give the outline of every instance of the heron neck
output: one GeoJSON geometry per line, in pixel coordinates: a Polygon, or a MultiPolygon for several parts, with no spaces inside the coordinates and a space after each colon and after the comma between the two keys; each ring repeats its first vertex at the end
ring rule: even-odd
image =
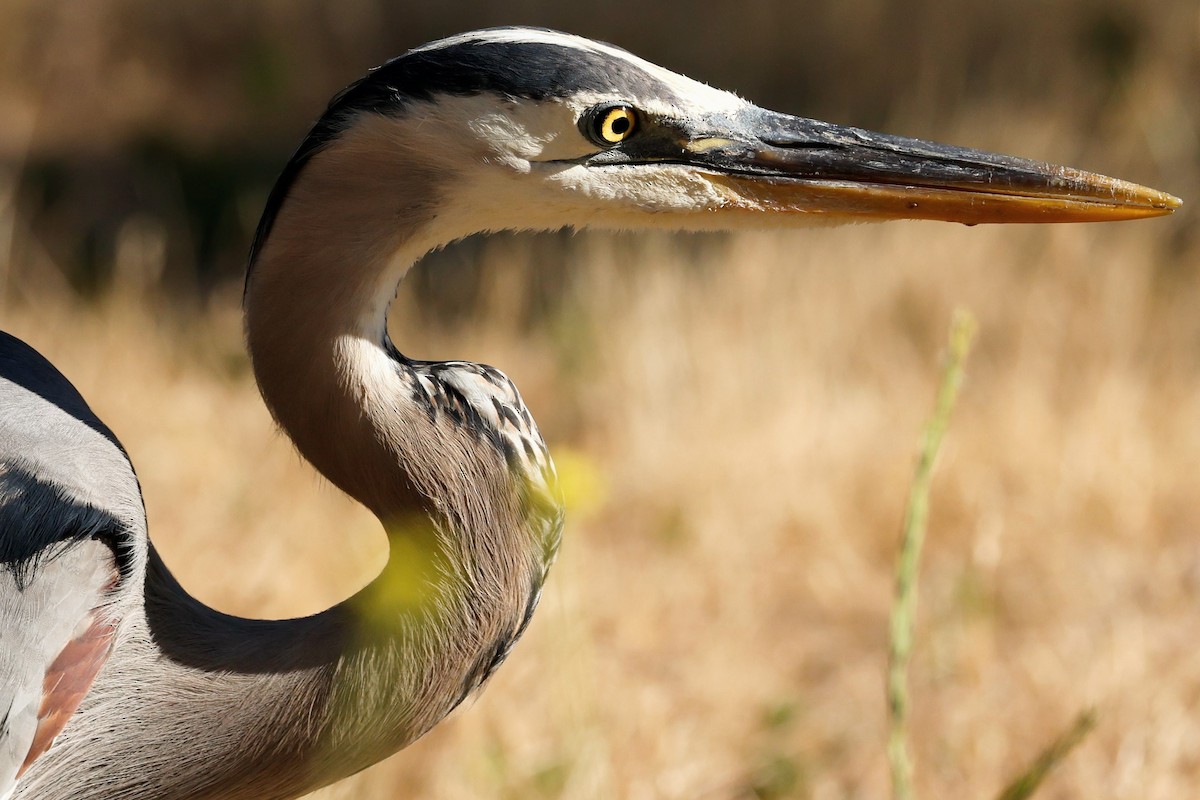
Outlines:
{"type": "Polygon", "coordinates": [[[304,457],[337,486],[366,505],[382,519],[409,510],[420,501],[408,476],[396,473],[399,460],[388,432],[397,425],[392,410],[405,411],[400,377],[387,340],[387,311],[401,280],[421,255],[444,243],[429,233],[438,188],[446,177],[395,155],[395,147],[378,139],[388,129],[365,123],[356,125],[309,160],[295,177],[249,272],[244,302],[247,343],[258,386],[271,412],[304,457]]]}
{"type": "Polygon", "coordinates": [[[269,409],[303,456],[332,482],[375,512],[388,532],[391,553],[386,571],[358,594],[326,613],[351,630],[343,637],[330,695],[332,737],[374,761],[420,737],[485,679],[526,625],[544,575],[544,552],[526,529],[519,492],[501,454],[479,451],[465,433],[414,401],[413,368],[392,349],[386,333],[387,308],[401,279],[416,259],[442,242],[428,235],[439,176],[374,155],[388,149],[349,140],[319,153],[298,176],[252,269],[245,300],[247,339],[256,378],[269,409]]]}

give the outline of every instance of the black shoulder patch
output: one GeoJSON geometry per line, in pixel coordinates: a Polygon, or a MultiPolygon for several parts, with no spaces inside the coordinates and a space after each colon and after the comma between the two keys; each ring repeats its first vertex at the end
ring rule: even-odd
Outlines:
{"type": "Polygon", "coordinates": [[[131,550],[124,545],[128,533],[119,521],[110,514],[69,497],[60,488],[39,480],[24,470],[10,466],[0,466],[0,570],[10,570],[19,589],[23,589],[34,579],[40,566],[62,555],[80,542],[94,538],[103,540],[113,548],[121,578],[127,578],[132,568],[131,550]]]}

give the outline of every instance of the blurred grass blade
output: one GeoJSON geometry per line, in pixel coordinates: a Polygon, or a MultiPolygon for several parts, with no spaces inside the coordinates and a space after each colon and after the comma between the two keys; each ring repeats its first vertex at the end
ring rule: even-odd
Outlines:
{"type": "Polygon", "coordinates": [[[1088,709],[1078,715],[1072,726],[1047,747],[1033,764],[1007,786],[1003,792],[998,796],[998,800],[1025,800],[1031,796],[1043,781],[1095,727],[1097,715],[1095,709],[1088,709]]]}
{"type": "Polygon", "coordinates": [[[929,505],[929,491],[934,463],[949,421],[963,377],[963,367],[977,328],[976,321],[968,312],[957,310],[951,324],[948,354],[938,391],[934,411],[922,435],[916,469],[910,489],[896,571],[896,592],[890,623],[888,680],[887,685],[889,720],[888,756],[895,800],[911,800],[914,796],[912,785],[913,768],[907,745],[908,696],[907,675],[911,654],[917,595],[917,571],[926,530],[929,505]]]}

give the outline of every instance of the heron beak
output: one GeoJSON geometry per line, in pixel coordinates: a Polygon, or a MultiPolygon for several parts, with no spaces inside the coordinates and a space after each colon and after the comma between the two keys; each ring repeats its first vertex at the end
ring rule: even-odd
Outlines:
{"type": "Polygon", "coordinates": [[[961,222],[965,224],[1100,221],[1132,219],[1170,214],[1182,201],[1168,194],[1122,180],[1045,163],[835,125],[756,109],[730,128],[742,135],[730,136],[720,133],[691,138],[685,145],[688,163],[711,172],[708,179],[729,193],[734,204],[759,210],[831,215],[864,219],[923,219],[961,222]]]}

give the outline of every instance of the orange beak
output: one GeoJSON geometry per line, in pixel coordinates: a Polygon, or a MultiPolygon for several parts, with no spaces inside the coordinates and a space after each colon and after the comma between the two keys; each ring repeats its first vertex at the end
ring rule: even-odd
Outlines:
{"type": "Polygon", "coordinates": [[[702,169],[710,180],[725,189],[736,205],[761,211],[793,212],[865,219],[927,219],[967,223],[1026,223],[1124,220],[1170,214],[1182,201],[1166,193],[1110,177],[1029,160],[877,133],[755,109],[711,133],[684,142],[684,163],[702,169]]]}

